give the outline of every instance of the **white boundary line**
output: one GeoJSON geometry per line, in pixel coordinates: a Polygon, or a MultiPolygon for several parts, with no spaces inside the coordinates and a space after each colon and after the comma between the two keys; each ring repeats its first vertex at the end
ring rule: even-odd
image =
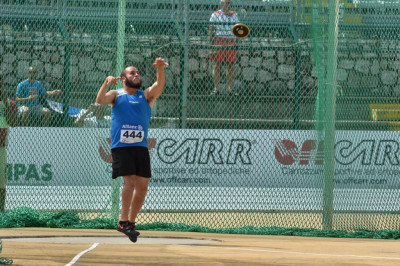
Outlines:
{"type": "Polygon", "coordinates": [[[286,254],[305,255],[320,256],[333,257],[342,257],[363,258],[375,259],[394,260],[400,260],[400,257],[389,257],[369,256],[357,255],[347,254],[349,255],[341,254],[335,254],[315,253],[303,252],[287,251],[267,250],[260,249],[256,249],[236,248],[225,247],[209,246],[195,246],[198,247],[208,248],[225,249],[239,250],[248,251],[262,252],[271,253],[279,253],[286,254]]]}
{"type": "Polygon", "coordinates": [[[83,251],[77,255],[67,264],[66,265],[66,266],[70,266],[74,264],[75,264],[76,260],[77,262],[79,258],[86,253],[96,248],[99,244],[100,243],[95,243],[88,249],[83,251]]]}

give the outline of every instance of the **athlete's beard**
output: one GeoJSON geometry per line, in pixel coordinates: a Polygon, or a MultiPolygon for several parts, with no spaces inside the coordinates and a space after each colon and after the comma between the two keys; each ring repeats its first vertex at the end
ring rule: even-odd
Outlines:
{"type": "Polygon", "coordinates": [[[125,81],[126,86],[132,88],[137,89],[141,88],[142,84],[142,80],[140,78],[139,81],[136,82],[128,80],[127,78],[125,81]]]}

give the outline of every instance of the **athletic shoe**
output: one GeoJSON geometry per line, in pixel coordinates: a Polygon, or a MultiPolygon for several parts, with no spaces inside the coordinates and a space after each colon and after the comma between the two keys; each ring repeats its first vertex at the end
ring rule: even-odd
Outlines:
{"type": "Polygon", "coordinates": [[[133,223],[129,222],[129,223],[133,229],[133,230],[135,233],[130,236],[129,237],[130,241],[133,241],[131,242],[135,243],[137,242],[137,238],[140,234],[139,230],[138,232],[137,230],[136,232],[135,223],[133,223]]]}
{"type": "Polygon", "coordinates": [[[135,243],[137,241],[137,237],[141,234],[139,232],[135,230],[135,224],[128,221],[124,222],[119,222],[117,227],[117,231],[121,232],[128,236],[131,241],[135,243]]]}

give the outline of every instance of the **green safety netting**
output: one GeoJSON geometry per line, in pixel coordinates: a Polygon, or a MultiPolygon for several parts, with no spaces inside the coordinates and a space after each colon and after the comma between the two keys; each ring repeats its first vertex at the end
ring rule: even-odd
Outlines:
{"type": "Polygon", "coordinates": [[[49,110],[48,120],[33,114],[28,121],[20,116],[10,129],[7,151],[8,180],[4,212],[0,214],[0,227],[40,226],[72,228],[113,228],[119,212],[121,180],[112,181],[109,130],[110,109],[104,109],[96,116],[94,102],[99,88],[108,75],[118,76],[125,66],[135,66],[140,70],[144,88],[149,87],[156,79],[153,63],[156,57],[163,57],[170,64],[166,69],[166,84],[153,109],[148,142],[151,156],[153,176],[145,203],[137,221],[139,229],[172,230],[237,233],[395,238],[399,236],[400,184],[398,131],[400,127],[398,97],[400,93],[398,46],[400,4],[391,1],[265,0],[232,1],[232,12],[226,21],[210,21],[212,13],[220,9],[220,0],[119,0],[5,0],[0,3],[0,53],[3,88],[11,99],[15,101],[18,83],[28,78],[28,67],[35,66],[38,78],[46,91],[62,91],[57,94],[40,97],[40,104],[49,110]],[[248,25],[251,33],[245,38],[234,38],[229,31],[238,22],[248,25]],[[231,56],[232,61],[217,63],[212,57],[231,56]],[[216,36],[209,37],[214,28],[216,36]]]}

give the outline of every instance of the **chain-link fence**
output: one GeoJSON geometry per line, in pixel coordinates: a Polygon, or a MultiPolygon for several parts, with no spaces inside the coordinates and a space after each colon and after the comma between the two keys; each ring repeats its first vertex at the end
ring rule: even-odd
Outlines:
{"type": "Polygon", "coordinates": [[[109,143],[110,109],[100,109],[94,104],[97,92],[107,75],[118,76],[123,67],[132,65],[140,70],[144,88],[149,87],[156,79],[153,63],[156,57],[163,57],[170,64],[166,71],[166,84],[152,111],[149,141],[153,173],[147,198],[138,220],[138,224],[167,223],[205,226],[209,228],[237,228],[251,226],[263,228],[282,227],[358,230],[399,229],[399,143],[396,131],[399,127],[398,97],[400,93],[398,43],[400,4],[387,1],[273,1],[232,1],[231,10],[222,10],[219,0],[171,0],[143,1],[89,0],[32,0],[20,1],[6,0],[1,2],[0,52],[3,87],[9,98],[16,101],[19,115],[15,126],[10,128],[7,152],[8,171],[7,196],[4,216],[14,212],[26,214],[26,207],[40,211],[51,211],[52,215],[71,213],[84,220],[114,218],[119,208],[119,183],[113,184],[110,177],[111,159],[109,143]],[[37,110],[24,117],[24,103],[17,98],[29,97],[19,84],[27,79],[39,80],[43,87],[34,87],[38,96],[37,110]],[[249,26],[250,34],[245,38],[236,38],[230,30],[237,22],[249,26]]]}

